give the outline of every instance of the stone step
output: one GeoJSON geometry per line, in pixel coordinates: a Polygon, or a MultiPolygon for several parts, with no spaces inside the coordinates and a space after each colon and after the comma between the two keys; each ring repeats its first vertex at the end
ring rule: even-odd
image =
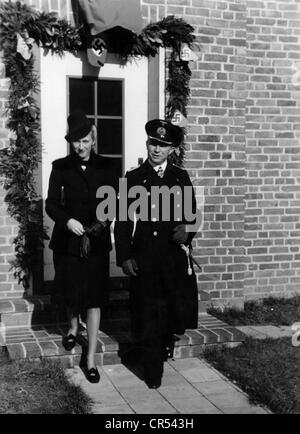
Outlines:
{"type": "MultiPolygon", "coordinates": [[[[86,332],[83,328],[78,338],[78,343],[71,352],[67,352],[62,345],[62,337],[66,334],[67,328],[61,325],[53,326],[41,326],[23,327],[12,327],[6,330],[5,340],[5,345],[8,353],[11,360],[22,359],[30,359],[34,360],[44,358],[48,358],[60,360],[64,366],[69,367],[79,364],[82,352],[87,343],[86,338],[86,332]]],[[[175,344],[174,358],[184,358],[193,357],[200,354],[206,345],[227,344],[238,344],[244,340],[245,335],[237,329],[207,314],[199,315],[199,324],[197,330],[187,330],[184,335],[178,336],[179,340],[175,344]]],[[[121,363],[120,353],[129,348],[132,343],[129,324],[122,329],[116,329],[116,331],[99,331],[96,355],[96,363],[101,365],[121,363]]]]}
{"type": "MultiPolygon", "coordinates": [[[[64,311],[59,312],[55,307],[51,305],[49,295],[43,296],[0,299],[0,321],[6,328],[13,327],[29,327],[34,325],[59,323],[63,323],[67,320],[64,311]]],[[[123,289],[112,289],[110,292],[110,300],[108,308],[102,312],[105,318],[111,320],[120,320],[129,318],[129,290],[125,288],[126,283],[120,279],[119,286],[123,285],[123,289]]],[[[198,306],[200,314],[205,313],[210,305],[209,294],[200,291],[199,296],[199,302],[198,306]]]]}

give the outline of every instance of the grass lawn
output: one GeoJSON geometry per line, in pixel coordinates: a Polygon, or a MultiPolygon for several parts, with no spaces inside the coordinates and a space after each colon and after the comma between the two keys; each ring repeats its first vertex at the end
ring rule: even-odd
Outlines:
{"type": "Polygon", "coordinates": [[[290,338],[257,340],[252,338],[247,338],[244,343],[234,348],[221,347],[206,349],[203,355],[213,366],[238,385],[241,389],[248,393],[252,402],[256,404],[266,405],[273,413],[282,414],[300,414],[300,347],[293,346],[290,338]]]}
{"type": "Polygon", "coordinates": [[[291,325],[296,322],[300,322],[300,296],[296,296],[291,298],[274,298],[270,297],[257,301],[249,301],[245,303],[244,310],[239,310],[235,308],[226,308],[223,310],[219,308],[209,308],[208,313],[229,324],[234,326],[239,325],[291,325]]]}
{"type": "Polygon", "coordinates": [[[73,385],[69,383],[60,364],[56,362],[47,361],[35,362],[22,361],[18,362],[9,362],[0,347],[0,414],[89,414],[91,401],[78,386],[73,385]]]}

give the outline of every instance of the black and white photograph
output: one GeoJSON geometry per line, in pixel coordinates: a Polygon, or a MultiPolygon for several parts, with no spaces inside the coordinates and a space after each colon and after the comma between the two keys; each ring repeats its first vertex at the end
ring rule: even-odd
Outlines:
{"type": "Polygon", "coordinates": [[[300,0],[0,0],[0,415],[19,414],[100,415],[102,430],[201,430],[204,415],[300,414],[300,0]]]}

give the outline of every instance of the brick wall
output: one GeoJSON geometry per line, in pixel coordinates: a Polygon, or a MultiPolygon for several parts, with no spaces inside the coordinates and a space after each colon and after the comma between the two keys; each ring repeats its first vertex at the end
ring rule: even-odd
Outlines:
{"type": "Polygon", "coordinates": [[[246,268],[246,260],[244,246],[245,192],[245,103],[247,95],[246,36],[246,2],[212,1],[194,0],[189,2],[184,11],[186,20],[194,25],[198,41],[202,47],[199,63],[194,64],[191,85],[191,99],[189,111],[189,120],[190,124],[188,161],[186,165],[195,179],[195,184],[205,186],[205,222],[202,234],[196,241],[195,254],[202,265],[203,273],[198,276],[201,288],[210,292],[216,303],[223,303],[233,299],[235,304],[243,304],[244,275],[246,268]]]}
{"type": "MultiPolygon", "coordinates": [[[[194,26],[197,40],[202,46],[199,62],[192,64],[191,95],[188,120],[187,159],[186,165],[196,185],[204,186],[206,199],[204,229],[194,242],[194,254],[202,265],[203,273],[197,276],[200,287],[210,292],[216,304],[243,304],[244,297],[251,298],[274,294],[287,295],[299,290],[300,247],[300,205],[299,176],[300,172],[299,143],[300,113],[299,108],[300,84],[300,3],[296,0],[256,1],[244,0],[142,0],[142,9],[145,25],[150,21],[156,21],[171,13],[182,18],[194,26]]],[[[70,0],[27,0],[27,3],[47,11],[56,11],[73,22],[73,13],[70,0]]],[[[5,215],[0,217],[0,229],[13,231],[5,215]]],[[[6,279],[5,269],[0,267],[0,286],[5,284],[1,279],[6,279]]],[[[1,124],[1,147],[7,142],[4,130],[1,124]]],[[[0,231],[0,249],[4,238],[0,231]]],[[[7,254],[1,254],[0,259],[7,260],[7,254]]],[[[0,93],[2,108],[5,95],[0,93]]]]}
{"type": "Polygon", "coordinates": [[[251,298],[270,294],[291,293],[300,290],[300,190],[299,186],[300,174],[300,77],[296,76],[300,68],[300,3],[296,0],[284,1],[280,0],[271,2],[248,0],[247,5],[247,41],[248,93],[246,112],[246,188],[245,241],[246,255],[248,259],[245,283],[245,296],[251,298]]]}

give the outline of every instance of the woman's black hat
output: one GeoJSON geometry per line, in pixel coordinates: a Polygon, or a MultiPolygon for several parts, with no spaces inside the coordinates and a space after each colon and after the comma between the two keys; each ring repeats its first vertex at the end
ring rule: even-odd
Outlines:
{"type": "Polygon", "coordinates": [[[68,142],[72,142],[80,139],[84,137],[91,131],[93,124],[93,122],[89,119],[86,116],[82,111],[75,111],[69,114],[67,121],[68,123],[68,132],[65,137],[65,138],[68,142]]]}

